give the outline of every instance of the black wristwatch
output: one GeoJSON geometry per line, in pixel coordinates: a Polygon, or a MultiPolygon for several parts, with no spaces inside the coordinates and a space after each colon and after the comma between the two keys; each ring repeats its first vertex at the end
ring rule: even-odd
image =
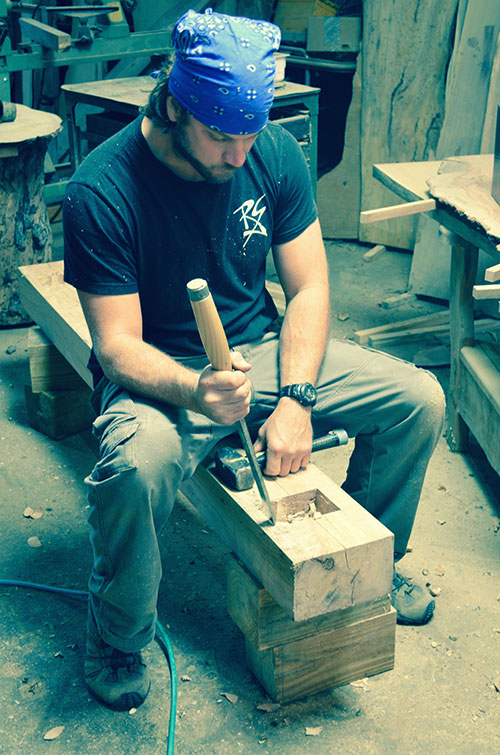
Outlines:
{"type": "Polygon", "coordinates": [[[309,383],[299,383],[282,387],[280,391],[280,398],[285,396],[293,398],[303,406],[312,407],[316,404],[317,398],[317,394],[313,385],[309,383]]]}

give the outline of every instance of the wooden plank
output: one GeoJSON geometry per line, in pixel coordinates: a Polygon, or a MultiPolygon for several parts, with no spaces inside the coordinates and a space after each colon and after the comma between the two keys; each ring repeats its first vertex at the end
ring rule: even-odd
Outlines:
{"type": "MultiPolygon", "coordinates": [[[[371,177],[374,163],[430,160],[434,160],[444,107],[446,74],[449,55],[448,43],[458,0],[444,0],[438,4],[415,0],[398,3],[393,0],[364,0],[363,5],[363,90],[361,136],[362,172],[362,210],[394,203],[394,198],[371,177]]],[[[408,249],[414,246],[416,218],[411,216],[360,227],[360,240],[408,249]]]]}
{"type": "Polygon", "coordinates": [[[363,262],[370,262],[372,261],[386,251],[386,247],[383,245],[376,245],[370,250],[363,254],[363,262]]]}
{"type": "Polygon", "coordinates": [[[27,38],[36,42],[49,49],[59,52],[69,49],[71,46],[71,36],[67,33],[31,18],[19,17],[19,22],[22,33],[27,38]]]}
{"type": "Polygon", "coordinates": [[[365,677],[388,671],[394,667],[394,656],[396,613],[392,607],[390,612],[362,620],[346,626],[308,638],[260,651],[246,639],[247,663],[273,700],[284,703],[365,677]]]}
{"type": "MultiPolygon", "coordinates": [[[[449,337],[450,325],[446,324],[390,332],[375,334],[369,337],[368,341],[368,345],[378,347],[383,344],[395,344],[405,342],[417,341],[429,335],[435,335],[449,337]]],[[[476,334],[488,330],[494,331],[500,328],[500,322],[494,319],[486,318],[475,321],[474,328],[476,334]]]]}
{"type": "Polygon", "coordinates": [[[87,385],[54,345],[45,335],[39,327],[33,327],[28,330],[28,350],[31,388],[33,392],[65,390],[76,390],[84,388],[88,389],[87,385]]]}
{"type": "Polygon", "coordinates": [[[438,312],[433,314],[416,317],[371,328],[357,331],[354,334],[354,340],[360,344],[368,344],[371,336],[386,333],[398,332],[402,330],[406,330],[437,326],[449,323],[449,311],[447,310],[442,312],[438,312]]]}
{"type": "Polygon", "coordinates": [[[462,369],[458,397],[458,408],[463,419],[477,440],[494,470],[500,475],[500,445],[498,441],[500,433],[500,374],[497,368],[482,348],[464,347],[460,355],[462,369]]]}
{"type": "Polygon", "coordinates": [[[495,282],[500,280],[500,264],[497,264],[486,269],[484,273],[484,277],[486,281],[491,282],[495,282]]]}
{"type": "Polygon", "coordinates": [[[254,647],[258,650],[262,650],[327,632],[367,618],[391,611],[390,594],[372,601],[324,614],[319,617],[297,622],[291,619],[238,559],[231,555],[227,567],[228,585],[227,593],[229,613],[237,625],[254,647]]]}
{"type": "Polygon", "coordinates": [[[371,210],[365,210],[360,213],[360,223],[363,224],[382,221],[380,220],[390,219],[431,211],[436,208],[436,202],[432,199],[424,199],[416,201],[379,208],[371,210]]]}
{"type": "Polygon", "coordinates": [[[500,240],[500,217],[499,206],[491,194],[491,190],[493,170],[493,154],[488,155],[476,155],[446,158],[441,164],[437,175],[429,178],[429,193],[442,204],[450,208],[472,225],[480,227],[497,245],[500,240]]]}
{"type": "Polygon", "coordinates": [[[183,484],[181,491],[261,583],[288,615],[296,622],[382,597],[391,590],[393,535],[314,465],[310,464],[308,468],[288,477],[265,481],[272,502],[295,494],[319,490],[331,502],[333,510],[317,519],[307,518],[290,523],[280,521],[274,526],[263,526],[268,519],[255,486],[252,490],[239,492],[231,490],[217,480],[208,469],[200,464],[193,478],[183,484]]]}
{"type": "Polygon", "coordinates": [[[491,299],[500,299],[500,285],[473,285],[473,297],[478,300],[491,299]]]}
{"type": "Polygon", "coordinates": [[[87,366],[91,348],[91,339],[76,290],[63,281],[63,261],[58,261],[20,267],[19,291],[23,306],[33,319],[86,383],[92,387],[93,383],[92,375],[87,366]]]}

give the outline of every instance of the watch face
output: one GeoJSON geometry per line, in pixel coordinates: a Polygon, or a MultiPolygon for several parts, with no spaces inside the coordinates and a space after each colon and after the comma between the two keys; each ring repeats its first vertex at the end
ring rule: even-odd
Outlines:
{"type": "Polygon", "coordinates": [[[294,385],[292,394],[294,398],[299,401],[302,405],[307,406],[313,406],[316,402],[316,392],[313,386],[309,383],[303,383],[294,385]]]}
{"type": "Polygon", "coordinates": [[[302,396],[303,400],[307,401],[308,404],[314,402],[316,398],[316,392],[312,385],[308,384],[304,384],[301,386],[302,390],[302,396]]]}

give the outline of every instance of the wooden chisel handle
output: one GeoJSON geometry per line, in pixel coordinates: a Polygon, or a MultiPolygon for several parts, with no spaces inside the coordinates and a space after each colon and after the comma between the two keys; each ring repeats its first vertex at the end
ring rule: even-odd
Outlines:
{"type": "Polygon", "coordinates": [[[190,281],[187,285],[188,293],[202,342],[212,367],[216,370],[232,371],[232,364],[230,351],[224,329],[206,281],[198,278],[190,281]]]}

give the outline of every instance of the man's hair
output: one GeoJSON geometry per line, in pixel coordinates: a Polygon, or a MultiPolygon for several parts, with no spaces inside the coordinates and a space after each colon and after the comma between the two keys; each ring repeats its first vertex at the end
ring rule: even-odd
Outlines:
{"type": "MultiPolygon", "coordinates": [[[[167,103],[167,97],[172,94],[169,90],[169,75],[163,70],[159,74],[156,84],[149,96],[147,104],[140,108],[140,113],[151,120],[153,125],[165,133],[172,129],[175,124],[168,118],[167,103]]],[[[188,114],[184,107],[176,101],[176,105],[180,111],[182,123],[186,119],[188,114]]]]}

